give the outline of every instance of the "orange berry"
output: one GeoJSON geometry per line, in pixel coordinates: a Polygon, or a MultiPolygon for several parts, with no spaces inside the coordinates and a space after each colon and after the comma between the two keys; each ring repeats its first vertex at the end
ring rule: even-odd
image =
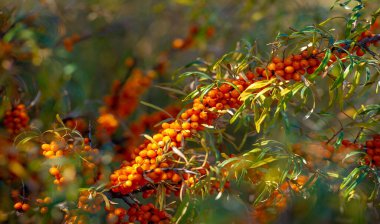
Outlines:
{"type": "Polygon", "coordinates": [[[277,64],[278,63],[282,62],[282,59],[280,57],[276,56],[272,58],[272,62],[277,64]]]}
{"type": "Polygon", "coordinates": [[[150,219],[153,223],[157,223],[161,221],[160,220],[159,216],[155,215],[152,215],[150,219]]]}
{"type": "Polygon", "coordinates": [[[14,209],[18,210],[22,209],[22,205],[24,205],[20,202],[18,202],[14,204],[14,209]]]}
{"type": "Polygon", "coordinates": [[[200,125],[196,122],[191,122],[191,128],[193,129],[197,129],[199,126],[200,125]]]}
{"type": "Polygon", "coordinates": [[[284,67],[284,63],[280,62],[281,63],[277,63],[276,66],[276,70],[280,70],[284,69],[285,65],[284,67]]]}
{"type": "Polygon", "coordinates": [[[302,55],[296,54],[298,55],[294,55],[293,58],[295,61],[299,61],[302,60],[302,55]]]}
{"type": "Polygon", "coordinates": [[[216,107],[217,110],[222,110],[224,107],[222,103],[217,103],[215,107],[216,107]]]}
{"type": "Polygon", "coordinates": [[[199,119],[199,117],[198,116],[194,114],[194,115],[191,116],[190,120],[194,122],[198,121],[199,119]]]}
{"type": "Polygon", "coordinates": [[[26,203],[25,202],[22,206],[22,210],[25,212],[29,210],[30,209],[30,205],[26,203]]]}
{"type": "MultiPolygon", "coordinates": [[[[153,140],[155,140],[157,142],[161,141],[163,139],[163,135],[161,134],[156,134],[154,135],[153,136],[153,140]]],[[[168,124],[170,126],[167,122],[166,124],[168,124]]]]}
{"type": "Polygon", "coordinates": [[[281,77],[285,75],[285,74],[284,70],[276,70],[275,73],[276,75],[281,76],[281,77]]]}
{"type": "Polygon", "coordinates": [[[265,69],[261,67],[256,67],[256,73],[259,73],[257,74],[262,75],[263,71],[265,71],[265,69]]]}
{"type": "Polygon", "coordinates": [[[311,57],[308,61],[309,66],[313,67],[317,65],[318,63],[318,61],[316,59],[312,58],[311,57]]]}
{"type": "Polygon", "coordinates": [[[293,63],[292,60],[290,58],[286,58],[284,61],[284,65],[287,66],[293,65],[291,64],[293,63]]]}
{"type": "Polygon", "coordinates": [[[309,67],[309,62],[307,60],[303,59],[300,61],[300,65],[302,68],[306,68],[309,67]]]}
{"type": "Polygon", "coordinates": [[[358,56],[362,56],[366,53],[360,48],[359,47],[356,51],[356,55],[358,56]]]}
{"type": "Polygon", "coordinates": [[[272,71],[276,70],[276,64],[272,62],[273,63],[269,63],[267,67],[268,69],[268,70],[272,71]]]}
{"type": "Polygon", "coordinates": [[[182,180],[181,176],[179,174],[175,173],[172,177],[173,178],[171,178],[174,183],[176,183],[182,180]]]}
{"type": "Polygon", "coordinates": [[[288,74],[294,73],[294,69],[295,71],[294,67],[290,66],[286,66],[288,67],[285,67],[285,73],[289,73],[288,74]]]}
{"type": "Polygon", "coordinates": [[[147,156],[151,158],[153,158],[157,156],[157,154],[154,150],[150,150],[147,152],[147,156]]]}
{"type": "Polygon", "coordinates": [[[174,39],[172,43],[172,47],[175,49],[180,49],[184,47],[185,46],[185,42],[184,40],[180,38],[175,38],[177,39],[174,39]]]}
{"type": "Polygon", "coordinates": [[[58,168],[56,167],[52,167],[49,169],[49,173],[54,176],[58,175],[60,172],[58,168]]]}
{"type": "Polygon", "coordinates": [[[187,130],[189,130],[191,127],[190,123],[186,122],[182,123],[182,129],[187,130]]]}

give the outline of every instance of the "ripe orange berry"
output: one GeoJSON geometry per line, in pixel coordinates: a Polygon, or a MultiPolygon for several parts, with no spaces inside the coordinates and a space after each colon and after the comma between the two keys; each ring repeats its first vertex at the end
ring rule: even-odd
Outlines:
{"type": "Polygon", "coordinates": [[[268,70],[272,71],[276,70],[276,64],[272,62],[273,63],[269,63],[267,67],[268,69],[268,70]]]}
{"type": "Polygon", "coordinates": [[[284,63],[280,62],[281,63],[277,63],[276,66],[276,70],[280,70],[284,69],[285,66],[284,63]]]}
{"type": "Polygon", "coordinates": [[[180,49],[184,47],[185,46],[185,42],[184,40],[180,38],[175,38],[177,39],[174,39],[172,43],[172,47],[175,49],[180,49]]]}
{"type": "Polygon", "coordinates": [[[185,112],[181,114],[181,118],[184,120],[187,120],[189,116],[186,112],[185,112]]]}
{"type": "Polygon", "coordinates": [[[356,51],[356,55],[358,56],[362,56],[366,53],[360,48],[359,47],[356,51]]]}
{"type": "Polygon", "coordinates": [[[216,107],[217,110],[222,110],[224,107],[222,103],[217,103],[215,107],[216,107]]]}
{"type": "Polygon", "coordinates": [[[195,122],[199,120],[199,117],[197,115],[193,114],[190,119],[191,121],[195,122]]]}
{"type": "Polygon", "coordinates": [[[182,123],[182,129],[186,130],[190,130],[191,126],[190,123],[186,122],[182,123]]]}
{"type": "Polygon", "coordinates": [[[306,68],[309,67],[309,62],[307,60],[303,59],[300,61],[300,65],[302,68],[306,68]]]}
{"type": "Polygon", "coordinates": [[[294,55],[293,58],[295,61],[299,61],[302,60],[302,55],[296,54],[298,55],[294,55]]]}
{"type": "Polygon", "coordinates": [[[193,129],[197,129],[199,126],[200,125],[196,122],[191,122],[191,128],[193,129]]]}
{"type": "Polygon", "coordinates": [[[277,64],[278,63],[282,62],[282,59],[279,57],[276,56],[272,58],[272,62],[277,64]]]}
{"type": "Polygon", "coordinates": [[[179,174],[175,173],[172,177],[172,181],[175,183],[176,183],[182,180],[181,176],[179,174]]]}
{"type": "Polygon", "coordinates": [[[309,66],[313,67],[316,66],[317,66],[318,62],[316,59],[312,58],[311,57],[308,61],[309,66]]]}
{"type": "Polygon", "coordinates": [[[285,67],[285,73],[292,74],[290,73],[294,73],[295,70],[294,67],[290,66],[286,66],[288,67],[285,67]]]}
{"type": "Polygon", "coordinates": [[[153,158],[157,156],[157,154],[154,150],[150,150],[147,152],[147,156],[151,158],[153,158]]]}
{"type": "Polygon", "coordinates": [[[22,202],[18,202],[14,204],[14,209],[19,210],[23,209],[22,208],[23,203],[22,202]]]}
{"type": "Polygon", "coordinates": [[[60,172],[58,168],[56,167],[52,167],[49,169],[49,173],[54,176],[58,175],[60,172]]]}
{"type": "Polygon", "coordinates": [[[292,62],[291,58],[286,58],[284,61],[284,65],[287,66],[288,66],[292,65],[293,61],[292,62]]]}
{"type": "Polygon", "coordinates": [[[25,212],[26,212],[30,209],[30,205],[26,203],[25,202],[22,206],[22,210],[25,212]]]}
{"type": "Polygon", "coordinates": [[[285,75],[285,74],[284,70],[276,70],[275,73],[276,75],[281,76],[281,77],[285,75]]]}

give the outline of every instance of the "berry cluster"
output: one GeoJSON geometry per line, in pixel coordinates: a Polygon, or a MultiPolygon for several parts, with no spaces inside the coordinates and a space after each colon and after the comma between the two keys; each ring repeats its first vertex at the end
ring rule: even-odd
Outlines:
{"type": "Polygon", "coordinates": [[[219,87],[212,89],[204,96],[202,101],[198,98],[194,99],[192,108],[187,110],[180,115],[180,119],[174,121],[170,123],[163,123],[162,128],[157,134],[153,135],[151,140],[146,140],[143,144],[131,151],[131,160],[124,163],[122,167],[114,172],[110,178],[113,192],[129,193],[148,183],[148,180],[155,182],[170,180],[175,184],[182,181],[183,177],[178,173],[173,171],[175,156],[173,154],[174,160],[170,160],[169,156],[166,156],[171,153],[173,147],[181,148],[184,140],[196,132],[204,129],[205,125],[211,125],[214,120],[218,117],[218,111],[230,108],[237,108],[240,104],[238,98],[241,92],[251,84],[251,81],[254,77],[252,73],[248,73],[247,78],[251,79],[247,82],[242,77],[237,80],[227,80],[237,86],[238,90],[234,89],[230,84],[223,84],[219,87]]]}
{"type": "Polygon", "coordinates": [[[288,182],[284,182],[279,188],[273,192],[269,198],[255,208],[252,213],[254,221],[258,223],[270,223],[274,221],[278,215],[280,213],[285,210],[288,205],[288,199],[293,193],[297,193],[301,191],[302,187],[307,181],[309,177],[301,175],[297,179],[288,182]]]}
{"type": "Polygon", "coordinates": [[[81,191],[79,196],[78,203],[78,208],[90,213],[95,213],[99,211],[100,211],[103,200],[102,196],[98,194],[94,191],[84,190],[85,191],[81,191]]]}
{"type": "Polygon", "coordinates": [[[4,122],[4,126],[8,129],[7,130],[11,135],[15,135],[19,134],[22,130],[28,128],[29,118],[26,108],[24,104],[20,104],[5,112],[4,122]]]}
{"type": "Polygon", "coordinates": [[[255,69],[259,76],[269,79],[274,76],[279,76],[286,80],[290,80],[301,81],[301,77],[306,74],[312,74],[317,69],[321,62],[324,57],[324,53],[316,49],[309,49],[303,51],[299,54],[289,56],[283,59],[277,56],[272,58],[271,62],[267,65],[266,69],[259,67],[255,69]]]}
{"type": "MultiPolygon", "coordinates": [[[[96,165],[99,161],[97,161],[97,157],[99,150],[90,146],[90,138],[84,138],[78,141],[68,134],[62,135],[59,133],[57,131],[50,143],[43,143],[41,146],[42,151],[42,155],[49,159],[60,158],[64,156],[75,155],[79,155],[82,160],[82,165],[83,177],[87,177],[86,181],[93,183],[96,175],[95,171],[96,165]]],[[[65,183],[65,176],[61,174],[65,168],[61,165],[57,166],[53,160],[52,162],[52,166],[49,170],[50,174],[55,177],[54,184],[61,186],[65,183]]]]}
{"type": "Polygon", "coordinates": [[[56,185],[60,185],[64,184],[64,179],[65,179],[62,175],[60,169],[59,171],[58,167],[54,166],[50,168],[49,171],[50,174],[55,177],[55,179],[53,183],[56,185]]]}
{"type": "Polygon", "coordinates": [[[57,158],[62,156],[66,153],[67,154],[68,149],[72,149],[72,144],[71,146],[66,144],[67,143],[63,140],[57,140],[59,141],[54,140],[49,143],[50,144],[45,143],[41,145],[42,153],[45,157],[50,159],[53,158],[57,158]]]}
{"type": "Polygon", "coordinates": [[[142,205],[140,206],[135,204],[130,207],[127,212],[127,213],[129,217],[128,221],[130,222],[134,222],[138,221],[142,224],[154,223],[155,224],[166,224],[170,223],[170,217],[165,211],[161,211],[155,207],[152,203],[148,203],[150,204],[142,205]]]}
{"type": "Polygon", "coordinates": [[[18,202],[14,204],[14,209],[19,212],[25,212],[29,211],[30,207],[31,206],[27,203],[22,202],[18,202]]]}
{"type": "MultiPolygon", "coordinates": [[[[363,46],[356,44],[352,51],[353,52],[355,52],[357,56],[363,56],[365,53],[365,48],[367,48],[371,46],[372,44],[378,47],[380,43],[380,41],[375,39],[375,35],[371,30],[367,30],[360,35],[357,40],[357,43],[361,43],[360,42],[365,40],[366,39],[365,43],[363,46]]],[[[344,47],[346,47],[346,45],[341,45],[344,47]]]]}
{"type": "Polygon", "coordinates": [[[39,208],[40,206],[39,210],[41,214],[45,214],[49,211],[48,206],[52,203],[52,199],[50,197],[46,197],[42,199],[40,198],[36,199],[36,201],[39,208]]]}
{"type": "MultiPolygon", "coordinates": [[[[331,161],[332,161],[337,164],[343,165],[345,164],[342,164],[343,159],[345,159],[346,155],[356,150],[362,150],[362,145],[358,144],[359,143],[354,143],[348,140],[344,139],[343,141],[342,139],[342,143],[338,149],[334,150],[334,151],[331,157],[331,161]]],[[[354,157],[352,157],[345,160],[346,165],[347,164],[350,164],[356,161],[354,157]]],[[[330,146],[330,150],[332,150],[334,148],[330,146]]]]}
{"type": "Polygon", "coordinates": [[[365,159],[368,164],[372,164],[373,166],[380,167],[380,135],[375,135],[372,140],[370,140],[366,141],[365,146],[367,154],[367,155],[365,158],[365,159]]]}
{"type": "Polygon", "coordinates": [[[107,224],[113,224],[126,223],[122,221],[124,220],[127,213],[127,211],[123,208],[115,208],[111,207],[108,211],[107,218],[106,216],[107,224]]]}
{"type": "Polygon", "coordinates": [[[101,138],[102,139],[106,138],[114,133],[117,129],[119,125],[119,122],[113,114],[111,113],[104,112],[103,114],[101,111],[101,115],[98,117],[97,121],[97,125],[96,129],[97,129],[96,133],[97,137],[101,138]]]}
{"type": "Polygon", "coordinates": [[[348,140],[342,140],[342,144],[335,150],[334,146],[325,142],[319,143],[300,143],[292,145],[293,152],[301,156],[305,159],[307,163],[306,165],[309,169],[313,169],[325,167],[332,162],[341,166],[345,166],[345,165],[353,163],[356,159],[353,157],[346,159],[344,163],[342,163],[346,156],[348,154],[355,150],[361,150],[362,148],[361,144],[354,143],[348,140]]]}
{"type": "Polygon", "coordinates": [[[134,112],[139,102],[139,97],[151,86],[152,80],[156,77],[156,73],[153,71],[148,71],[145,75],[142,70],[137,69],[133,69],[130,76],[124,84],[118,81],[115,82],[112,88],[111,96],[106,96],[104,100],[107,107],[107,112],[111,112],[120,118],[125,118],[134,112]]]}

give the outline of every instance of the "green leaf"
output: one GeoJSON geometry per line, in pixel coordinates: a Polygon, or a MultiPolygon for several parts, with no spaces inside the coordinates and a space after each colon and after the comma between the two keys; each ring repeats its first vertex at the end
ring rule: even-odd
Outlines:
{"type": "Polygon", "coordinates": [[[270,157],[265,158],[252,164],[250,164],[252,165],[248,168],[253,169],[264,165],[275,161],[278,160],[278,157],[274,157],[270,156],[270,157]]]}
{"type": "Polygon", "coordinates": [[[245,95],[249,95],[254,92],[273,83],[277,80],[276,78],[272,78],[272,79],[255,82],[246,88],[246,90],[241,93],[239,97],[243,102],[243,99],[247,96],[245,95]]]}
{"type": "Polygon", "coordinates": [[[334,146],[336,149],[340,147],[341,144],[344,136],[344,132],[343,131],[339,131],[341,132],[339,133],[336,141],[334,145],[334,146]]]}
{"type": "Polygon", "coordinates": [[[180,75],[179,74],[179,78],[183,78],[191,76],[195,76],[199,78],[209,80],[213,80],[209,75],[203,72],[197,71],[194,71],[190,72],[186,72],[180,75]]]}
{"type": "Polygon", "coordinates": [[[245,104],[242,104],[239,108],[234,114],[230,120],[230,124],[234,123],[237,119],[239,116],[243,111],[246,107],[245,104]]]}
{"type": "Polygon", "coordinates": [[[336,80],[334,82],[331,88],[330,88],[331,90],[335,89],[343,84],[343,82],[351,72],[353,70],[354,66],[353,62],[352,64],[351,62],[348,67],[344,70],[344,72],[340,74],[336,80]]]}

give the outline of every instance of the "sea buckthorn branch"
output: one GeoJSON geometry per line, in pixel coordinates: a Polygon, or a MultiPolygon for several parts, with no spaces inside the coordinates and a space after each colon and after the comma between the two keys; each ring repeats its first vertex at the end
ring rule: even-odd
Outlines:
{"type": "MultiPolygon", "coordinates": [[[[161,169],[153,172],[151,167],[156,167],[161,164],[161,159],[151,159],[156,157],[158,151],[160,155],[164,155],[159,149],[165,145],[170,145],[170,147],[164,147],[165,151],[170,151],[176,148],[177,145],[181,146],[182,140],[187,138],[204,129],[201,125],[211,125],[214,120],[220,116],[218,111],[231,108],[239,109],[242,101],[234,100],[241,96],[241,92],[250,88],[251,94],[271,83],[270,82],[276,83],[275,78],[265,81],[272,76],[278,75],[275,68],[283,69],[287,75],[286,79],[294,79],[298,82],[300,73],[294,73],[295,68],[309,69],[308,73],[311,74],[322,71],[321,60],[326,65],[329,58],[325,56],[323,52],[317,50],[310,52],[307,50],[299,54],[283,60],[279,58],[272,59],[272,64],[268,64],[267,70],[260,68],[256,69],[257,75],[251,72],[247,72],[244,76],[248,77],[248,82],[242,77],[236,80],[233,79],[227,80],[235,86],[224,84],[216,87],[213,83],[204,86],[200,93],[196,90],[191,94],[193,97],[200,96],[194,100],[193,107],[180,115],[178,120],[168,123],[164,123],[161,130],[148,141],[143,144],[136,150],[134,150],[135,156],[132,156],[132,161],[127,162],[121,169],[116,171],[111,176],[112,191],[124,194],[128,194],[151,181],[156,182],[158,175],[166,174],[166,170],[161,169]],[[145,177],[145,173],[152,174],[147,181],[145,177]],[[183,132],[183,130],[190,130],[190,132],[183,132]],[[207,122],[198,122],[203,120],[207,122]],[[151,158],[147,160],[143,158],[151,158]],[[251,87],[256,85],[256,88],[251,87]],[[164,141],[161,140],[166,137],[164,141]],[[262,83],[267,82],[267,84],[262,83]]],[[[173,182],[179,182],[183,178],[178,173],[174,172],[169,175],[177,176],[173,182]]],[[[173,166],[178,166],[177,162],[168,160],[166,164],[173,166]]],[[[339,57],[346,58],[346,54],[340,53],[339,57]]]]}
{"type": "Polygon", "coordinates": [[[13,137],[20,133],[22,131],[28,129],[29,125],[29,121],[30,119],[25,106],[24,104],[20,104],[5,112],[4,121],[3,120],[4,125],[7,129],[8,133],[10,133],[13,137]]]}

